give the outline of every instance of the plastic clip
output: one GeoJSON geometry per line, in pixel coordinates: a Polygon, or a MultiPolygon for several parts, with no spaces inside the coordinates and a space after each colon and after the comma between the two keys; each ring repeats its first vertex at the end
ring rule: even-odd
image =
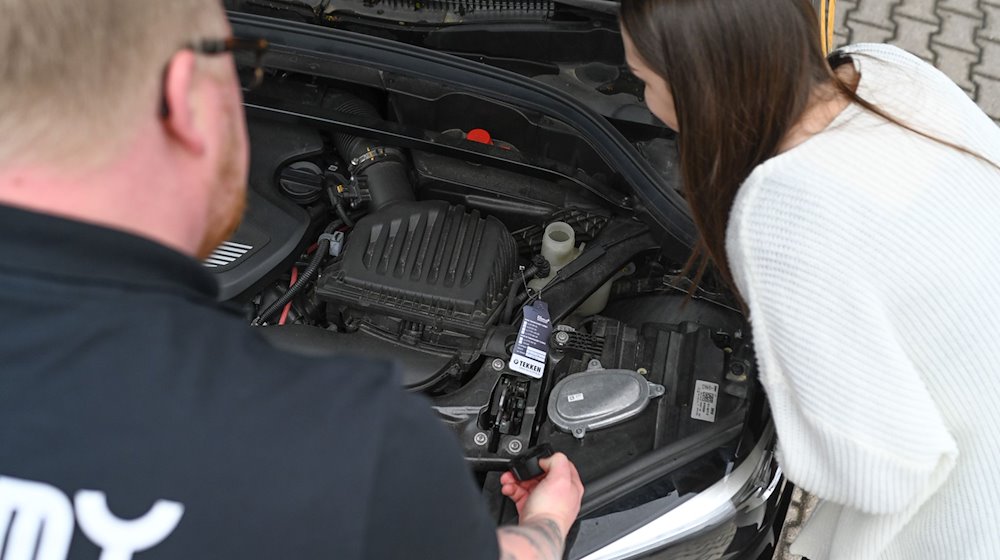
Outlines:
{"type": "Polygon", "coordinates": [[[341,230],[333,233],[325,233],[319,236],[319,240],[321,241],[325,239],[329,241],[329,255],[333,257],[339,257],[342,252],[345,240],[345,234],[341,230]]]}

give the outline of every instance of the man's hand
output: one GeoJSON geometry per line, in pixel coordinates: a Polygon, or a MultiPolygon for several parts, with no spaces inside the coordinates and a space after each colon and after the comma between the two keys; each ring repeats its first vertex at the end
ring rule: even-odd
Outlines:
{"type": "Polygon", "coordinates": [[[538,461],[545,474],[535,479],[527,481],[517,481],[511,472],[501,475],[502,493],[513,500],[518,510],[520,521],[518,527],[502,527],[498,532],[502,560],[527,560],[532,559],[557,560],[562,557],[566,537],[578,514],[584,490],[576,468],[565,455],[558,453],[538,461]]]}

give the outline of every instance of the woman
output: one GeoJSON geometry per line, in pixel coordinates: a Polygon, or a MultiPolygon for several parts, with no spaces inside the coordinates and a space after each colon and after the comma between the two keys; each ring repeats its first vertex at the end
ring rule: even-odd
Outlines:
{"type": "Polygon", "coordinates": [[[792,549],[813,559],[916,558],[941,559],[1000,558],[1000,290],[1000,129],[946,76],[911,55],[886,45],[857,45],[825,58],[814,11],[807,0],[622,0],[621,21],[628,63],[646,86],[646,101],[653,113],[678,133],[686,195],[702,237],[692,264],[701,271],[709,260],[739,293],[750,314],[760,371],[781,441],[780,459],[789,479],[824,500],[792,549]]]}

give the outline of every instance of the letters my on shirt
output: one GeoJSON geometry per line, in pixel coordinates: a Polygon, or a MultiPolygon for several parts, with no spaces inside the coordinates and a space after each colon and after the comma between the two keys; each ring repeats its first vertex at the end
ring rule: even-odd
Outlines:
{"type": "Polygon", "coordinates": [[[105,493],[92,490],[81,490],[76,493],[73,503],[57,488],[43,483],[0,476],[0,560],[64,560],[68,557],[75,521],[88,539],[102,549],[100,560],[130,560],[134,553],[146,550],[160,543],[172,533],[183,515],[184,505],[174,501],[158,500],[146,514],[134,520],[123,520],[116,517],[108,510],[105,493]]]}

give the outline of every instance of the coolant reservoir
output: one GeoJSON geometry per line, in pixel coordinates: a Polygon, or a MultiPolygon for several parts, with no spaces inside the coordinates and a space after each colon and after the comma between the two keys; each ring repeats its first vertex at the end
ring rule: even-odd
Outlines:
{"type": "MultiPolygon", "coordinates": [[[[535,291],[544,290],[545,286],[552,280],[559,271],[579,256],[583,247],[576,248],[575,232],[571,226],[564,222],[553,222],[546,227],[542,242],[541,253],[550,264],[550,272],[548,276],[531,280],[528,284],[535,291]]],[[[573,312],[579,315],[588,316],[600,313],[606,307],[614,277],[600,287],[573,312]]]]}

